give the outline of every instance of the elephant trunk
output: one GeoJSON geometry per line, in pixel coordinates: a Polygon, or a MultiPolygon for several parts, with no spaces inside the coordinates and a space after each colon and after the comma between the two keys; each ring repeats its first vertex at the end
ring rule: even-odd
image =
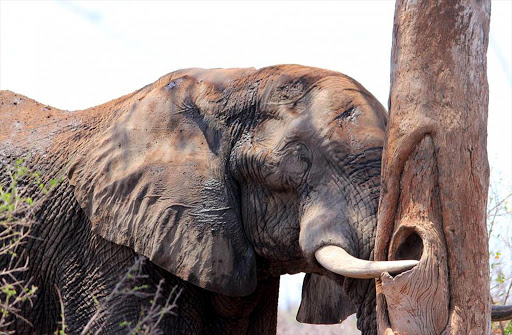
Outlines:
{"type": "Polygon", "coordinates": [[[306,258],[310,263],[345,277],[362,279],[379,278],[382,273],[398,274],[412,268],[418,264],[418,260],[382,261],[378,262],[368,260],[370,255],[369,251],[373,249],[373,245],[368,248],[368,243],[373,244],[373,240],[373,236],[364,236],[365,227],[359,225],[375,226],[376,214],[373,204],[369,205],[364,202],[373,202],[371,198],[365,200],[364,196],[368,191],[353,199],[340,192],[336,194],[328,194],[329,187],[325,187],[323,191],[310,193],[310,205],[306,207],[302,217],[299,242],[306,258]]]}
{"type": "Polygon", "coordinates": [[[350,314],[357,312],[359,329],[365,334],[376,334],[375,293],[375,283],[370,278],[378,277],[382,272],[397,273],[410,269],[417,264],[416,260],[393,262],[373,262],[374,234],[377,217],[379,178],[377,170],[375,177],[355,186],[351,183],[342,184],[339,180],[334,184],[343,186],[336,188],[326,182],[320,191],[313,191],[308,194],[309,203],[304,204],[300,228],[299,243],[306,258],[317,269],[306,277],[303,287],[303,297],[297,318],[300,322],[329,324],[340,323],[350,314]]]}

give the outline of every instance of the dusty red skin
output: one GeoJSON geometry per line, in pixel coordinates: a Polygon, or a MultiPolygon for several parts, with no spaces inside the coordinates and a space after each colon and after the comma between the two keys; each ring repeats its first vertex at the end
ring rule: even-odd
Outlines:
{"type": "MultiPolygon", "coordinates": [[[[0,92],[0,137],[2,161],[10,161],[19,155],[30,153],[33,165],[50,177],[63,176],[62,190],[73,194],[81,209],[76,215],[84,215],[90,222],[92,231],[108,241],[110,247],[144,255],[187,288],[191,302],[207,301],[207,308],[226,317],[238,315],[237,324],[212,319],[210,326],[225,332],[244,329],[266,334],[275,331],[278,276],[284,273],[309,272],[300,318],[308,322],[337,323],[352,312],[355,303],[361,314],[361,326],[366,334],[374,334],[374,289],[369,280],[345,280],[336,276],[329,278],[312,256],[324,244],[336,245],[363,259],[371,258],[380,178],[380,158],[387,115],[383,107],[357,82],[336,72],[294,65],[282,65],[259,70],[251,69],[206,70],[196,69],[176,71],[133,93],[99,106],[80,111],[69,112],[42,105],[28,98],[6,91],[0,92]]],[[[199,328],[207,325],[191,317],[189,321],[199,328]]],[[[91,254],[104,247],[94,244],[91,254]]]]}

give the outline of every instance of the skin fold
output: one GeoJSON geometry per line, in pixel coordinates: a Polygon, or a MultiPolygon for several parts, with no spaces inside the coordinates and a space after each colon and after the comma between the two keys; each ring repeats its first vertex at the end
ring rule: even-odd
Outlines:
{"type": "MultiPolygon", "coordinates": [[[[176,286],[183,289],[175,315],[167,316],[160,327],[168,334],[271,334],[276,332],[279,275],[290,273],[307,272],[298,321],[313,323],[339,323],[355,311],[358,316],[358,325],[364,334],[376,334],[375,313],[375,290],[373,280],[347,278],[324,269],[315,259],[315,251],[326,245],[340,246],[350,255],[367,260],[372,259],[379,193],[381,158],[387,119],[386,111],[369,92],[353,79],[336,72],[296,65],[281,65],[260,69],[191,69],[176,71],[133,93],[99,106],[79,111],[62,111],[8,91],[0,92],[0,158],[2,165],[11,164],[19,157],[25,157],[30,167],[48,178],[62,178],[58,186],[45,196],[34,188],[29,190],[36,201],[31,239],[23,246],[29,259],[29,270],[22,275],[39,288],[33,306],[27,304],[22,313],[32,327],[18,319],[14,326],[18,334],[51,333],[57,328],[61,316],[57,290],[61,292],[69,333],[79,333],[96,309],[92,296],[100,302],[110,292],[137,255],[149,258],[142,268],[151,289],[165,278],[164,297],[176,286]]],[[[140,309],[149,299],[134,297],[126,300],[104,326],[102,333],[119,333],[121,321],[137,319],[140,309]]],[[[8,176],[1,174],[2,184],[8,176]]]]}

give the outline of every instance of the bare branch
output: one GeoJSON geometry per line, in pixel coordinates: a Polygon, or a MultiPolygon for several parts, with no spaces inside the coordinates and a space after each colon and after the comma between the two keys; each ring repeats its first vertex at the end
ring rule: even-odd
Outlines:
{"type": "Polygon", "coordinates": [[[61,312],[60,330],[56,331],[56,334],[65,334],[66,328],[67,328],[65,318],[65,310],[61,292],[59,288],[55,284],[55,288],[57,292],[60,306],[61,312]]]}

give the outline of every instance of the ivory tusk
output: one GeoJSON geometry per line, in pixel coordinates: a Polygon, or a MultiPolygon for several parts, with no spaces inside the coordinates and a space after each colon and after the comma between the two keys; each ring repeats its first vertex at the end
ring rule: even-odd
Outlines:
{"type": "Polygon", "coordinates": [[[320,248],[315,252],[315,258],[323,267],[332,272],[351,278],[360,278],[364,279],[369,278],[379,278],[383,272],[387,272],[391,274],[397,274],[410,269],[417,265],[420,261],[414,260],[386,261],[372,261],[362,260],[352,256],[346,252],[343,248],[332,245],[328,245],[320,248]]]}

